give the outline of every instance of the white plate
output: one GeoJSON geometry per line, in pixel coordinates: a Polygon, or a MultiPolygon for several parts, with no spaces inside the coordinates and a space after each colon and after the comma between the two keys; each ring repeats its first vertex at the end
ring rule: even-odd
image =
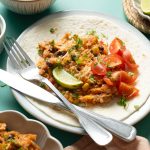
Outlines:
{"type": "MultiPolygon", "coordinates": [[[[119,32],[115,34],[117,35],[121,34],[118,29],[121,28],[121,31],[124,33],[122,38],[127,38],[126,35],[132,35],[129,38],[133,38],[132,37],[136,39],[134,43],[134,44],[141,45],[138,43],[142,43],[142,48],[147,50],[143,52],[145,52],[147,58],[144,60],[148,60],[148,66],[150,63],[150,57],[148,49],[149,51],[150,44],[148,40],[136,29],[130,25],[128,23],[117,20],[112,17],[101,14],[100,13],[83,11],[71,11],[67,12],[59,12],[48,16],[35,23],[21,34],[18,39],[19,42],[25,40],[29,41],[30,40],[35,40],[36,42],[36,37],[30,35],[28,38],[27,34],[34,31],[38,32],[40,37],[40,31],[38,30],[38,26],[44,27],[43,28],[43,30],[45,30],[45,26],[42,26],[44,22],[48,22],[46,23],[52,22],[57,18],[61,20],[62,17],[68,17],[72,18],[73,21],[76,16],[77,19],[80,15],[81,16],[83,17],[83,22],[85,21],[85,26],[90,22],[86,22],[85,18],[92,18],[96,17],[96,19],[105,19],[104,24],[105,26],[105,22],[109,21],[112,26],[114,25],[115,30],[119,32]]],[[[73,119],[73,124],[66,123],[67,119],[61,120],[57,119],[59,118],[59,114],[56,114],[53,118],[51,114],[47,115],[40,110],[32,104],[22,95],[14,91],[13,92],[17,100],[23,108],[37,118],[46,123],[53,126],[70,132],[82,134],[83,133],[83,129],[79,126],[78,125],[74,125],[74,121],[73,119]]],[[[137,111],[132,111],[126,116],[121,117],[119,116],[124,115],[120,113],[125,113],[126,114],[126,110],[123,110],[123,108],[117,106],[117,111],[115,110],[116,106],[114,107],[112,112],[111,113],[112,115],[114,110],[118,118],[115,119],[123,120],[126,123],[130,124],[134,124],[144,117],[149,111],[150,109],[150,101],[149,96],[150,90],[149,85],[149,80],[147,80],[147,78],[143,78],[146,84],[144,85],[147,85],[143,87],[139,87],[143,89],[139,89],[145,93],[140,95],[144,95],[145,102],[144,100],[144,102],[140,104],[141,108],[137,111]],[[145,89],[143,88],[148,87],[145,89]]],[[[10,62],[8,60],[7,66],[7,70],[10,71],[15,71],[12,67],[10,62]]],[[[109,112],[109,108],[105,107],[104,112],[105,113],[107,117],[110,113],[108,113],[109,112]]],[[[136,55],[140,55],[139,59],[145,56],[140,56],[143,55],[140,50],[136,55]]],[[[62,31],[65,32],[68,30],[71,30],[72,27],[68,26],[66,31],[62,31]]],[[[47,32],[44,31],[45,34],[46,35],[50,34],[47,28],[47,32]]],[[[130,45],[133,44],[129,39],[129,43],[126,44],[130,45]]],[[[28,47],[28,54],[30,54],[30,48],[28,47]]],[[[110,32],[114,32],[109,29],[106,30],[110,32]]],[[[145,65],[144,63],[144,67],[148,68],[146,63],[145,65]]],[[[146,73],[146,76],[150,75],[150,74],[149,70],[147,75],[146,73]]],[[[26,50],[27,47],[22,47],[26,50]]],[[[59,26],[64,26],[61,24],[59,24],[59,26]]],[[[144,74],[141,74],[140,76],[140,77],[144,74]]],[[[130,106],[134,107],[131,104],[130,106]]],[[[101,30],[103,30],[102,27],[101,30]]],[[[43,40],[45,39],[40,39],[43,40]]],[[[143,68],[142,69],[145,71],[143,68]]],[[[103,109],[102,107],[101,110],[103,109]]],[[[96,111],[98,110],[97,108],[96,111]]]]}
{"type": "Polygon", "coordinates": [[[40,147],[43,150],[50,150],[48,149],[55,150],[63,150],[63,146],[61,144],[58,140],[51,136],[48,130],[44,124],[38,121],[31,119],[29,119],[19,112],[11,110],[7,110],[9,111],[1,111],[0,114],[0,122],[6,123],[8,129],[11,130],[17,131],[21,133],[28,134],[30,133],[38,135],[37,136],[37,143],[40,147]]]}

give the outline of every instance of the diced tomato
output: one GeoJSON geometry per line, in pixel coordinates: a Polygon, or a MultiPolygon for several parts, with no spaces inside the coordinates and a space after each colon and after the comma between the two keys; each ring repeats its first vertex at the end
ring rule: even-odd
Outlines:
{"type": "Polygon", "coordinates": [[[120,95],[124,96],[129,99],[134,97],[138,95],[139,91],[139,90],[134,87],[134,86],[126,84],[127,83],[121,82],[119,86],[119,91],[120,95]]]}
{"type": "Polygon", "coordinates": [[[111,77],[113,81],[118,82],[123,82],[129,84],[130,84],[134,83],[137,77],[137,74],[131,72],[127,72],[122,70],[123,71],[117,71],[112,73],[111,77]]]}
{"type": "Polygon", "coordinates": [[[104,62],[108,68],[112,68],[119,67],[119,68],[124,69],[125,66],[123,61],[122,57],[116,54],[111,54],[107,55],[104,59],[104,62]]]}
{"type": "Polygon", "coordinates": [[[130,72],[120,71],[120,81],[123,82],[130,84],[134,83],[137,77],[137,74],[130,72]]]}
{"type": "Polygon", "coordinates": [[[112,80],[106,77],[103,78],[103,79],[107,85],[112,86],[113,84],[113,82],[111,81],[112,80]]]}
{"type": "Polygon", "coordinates": [[[123,43],[123,41],[116,37],[111,43],[109,49],[111,54],[117,54],[121,56],[122,56],[123,51],[126,49],[123,43]]]}
{"type": "Polygon", "coordinates": [[[128,68],[133,71],[137,71],[138,66],[133,58],[131,53],[129,53],[131,52],[127,50],[125,51],[124,51],[122,56],[128,68]]]}
{"type": "Polygon", "coordinates": [[[106,75],[106,67],[103,65],[99,63],[95,63],[93,62],[91,66],[92,73],[96,75],[102,75],[102,76],[106,75]]]}

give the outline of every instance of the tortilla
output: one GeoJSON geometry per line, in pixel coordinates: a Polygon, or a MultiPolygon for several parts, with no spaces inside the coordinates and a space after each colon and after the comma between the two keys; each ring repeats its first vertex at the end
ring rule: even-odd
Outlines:
{"type": "MultiPolygon", "coordinates": [[[[149,70],[150,61],[149,48],[143,45],[143,42],[135,35],[129,30],[126,30],[112,21],[110,21],[107,19],[99,16],[76,14],[75,14],[65,16],[61,15],[56,15],[55,18],[46,18],[37,23],[24,32],[19,39],[19,42],[22,47],[35,63],[36,63],[39,57],[36,48],[39,42],[46,40],[54,39],[57,40],[61,38],[66,32],[70,32],[73,34],[77,34],[82,35],[86,34],[89,30],[96,30],[97,34],[101,36],[101,38],[106,38],[109,44],[115,37],[118,37],[124,41],[126,46],[131,52],[136,62],[139,66],[139,75],[137,81],[136,86],[140,91],[138,96],[128,102],[128,107],[124,108],[118,105],[115,100],[103,106],[98,105],[86,108],[99,114],[113,118],[119,120],[123,120],[127,118],[132,114],[137,111],[136,107],[138,106],[139,108],[145,103],[149,96],[150,92],[150,82],[149,78],[150,74],[150,68],[149,70]],[[57,28],[57,30],[54,34],[50,33],[50,28],[57,28]]],[[[36,100],[28,99],[32,104],[43,112],[50,117],[58,121],[71,126],[80,126],[77,120],[73,116],[72,114],[65,112],[61,110],[57,110],[51,107],[46,104],[37,102],[36,100]]]]}

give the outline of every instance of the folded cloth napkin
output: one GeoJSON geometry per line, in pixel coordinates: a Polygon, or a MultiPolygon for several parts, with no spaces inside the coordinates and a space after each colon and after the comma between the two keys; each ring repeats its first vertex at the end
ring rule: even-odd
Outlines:
{"type": "Polygon", "coordinates": [[[115,137],[114,138],[112,142],[108,145],[104,147],[99,146],[93,142],[93,140],[88,136],[83,136],[81,139],[72,145],[71,146],[67,146],[67,147],[63,149],[66,150],[150,150],[150,145],[148,140],[142,137],[138,136],[137,135],[136,139],[131,142],[128,142],[128,143],[121,140],[115,137]]]}

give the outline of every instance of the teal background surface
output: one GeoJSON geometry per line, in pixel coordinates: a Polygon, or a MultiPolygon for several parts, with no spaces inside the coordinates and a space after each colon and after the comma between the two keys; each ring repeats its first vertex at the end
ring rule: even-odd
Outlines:
{"type": "MultiPolygon", "coordinates": [[[[6,22],[7,26],[7,30],[6,34],[13,37],[17,38],[21,33],[23,31],[33,23],[39,19],[42,18],[47,15],[50,14],[54,13],[58,11],[71,10],[83,10],[96,11],[102,13],[111,15],[115,17],[124,22],[127,22],[127,18],[124,14],[121,0],[68,0],[56,0],[56,2],[48,9],[40,14],[34,15],[20,15],[12,12],[8,10],[0,3],[0,13],[4,18],[6,22]]],[[[3,86],[5,87],[0,87],[0,111],[5,110],[17,110],[21,112],[27,116],[27,117],[35,119],[35,118],[23,109],[17,102],[12,93],[10,88],[7,86],[3,86]]],[[[64,147],[71,144],[77,140],[82,136],[78,135],[64,131],[58,129],[47,125],[48,128],[51,134],[55,137],[60,140],[64,147]]],[[[139,135],[143,136],[150,140],[150,115],[149,113],[146,117],[136,124],[135,125],[139,135]]],[[[0,68],[1,68],[5,69],[6,65],[7,57],[5,50],[0,55],[0,68]]],[[[150,39],[150,36],[146,35],[145,36],[150,39]]],[[[0,86],[4,84],[0,82],[0,86]]]]}

